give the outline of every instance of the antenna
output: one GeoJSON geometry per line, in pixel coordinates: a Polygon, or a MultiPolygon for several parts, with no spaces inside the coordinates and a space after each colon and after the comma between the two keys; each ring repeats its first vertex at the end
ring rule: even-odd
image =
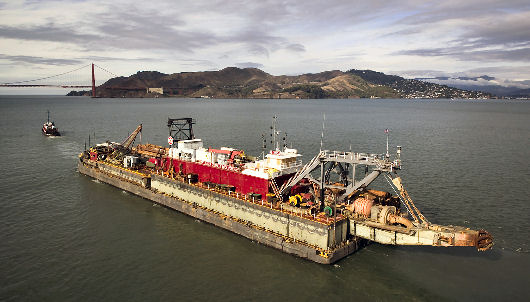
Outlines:
{"type": "Polygon", "coordinates": [[[325,119],[326,121],[325,113],[323,113],[323,115],[322,130],[321,134],[320,151],[322,151],[323,147],[323,143],[325,127],[325,119]]]}
{"type": "Polygon", "coordinates": [[[276,115],[274,115],[272,121],[272,130],[273,144],[272,148],[275,148],[276,146],[276,117],[277,119],[276,115]]]}
{"type": "Polygon", "coordinates": [[[266,142],[265,135],[263,134],[261,135],[262,141],[262,149],[265,149],[266,147],[266,142]]]}
{"type": "Polygon", "coordinates": [[[386,158],[389,158],[390,157],[389,152],[389,129],[387,129],[389,128],[385,129],[386,137],[386,158]]]}
{"type": "Polygon", "coordinates": [[[278,116],[274,115],[272,120],[272,124],[271,128],[272,132],[271,134],[272,138],[271,144],[272,142],[272,147],[279,151],[279,142],[277,139],[277,135],[279,134],[279,130],[278,132],[276,126],[277,121],[277,117],[278,116]]]}

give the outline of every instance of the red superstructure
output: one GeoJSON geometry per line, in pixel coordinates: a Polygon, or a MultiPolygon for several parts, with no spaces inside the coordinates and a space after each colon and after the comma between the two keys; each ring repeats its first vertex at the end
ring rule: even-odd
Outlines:
{"type": "Polygon", "coordinates": [[[300,156],[294,149],[287,149],[283,151],[275,150],[266,155],[264,159],[258,160],[249,160],[245,155],[244,151],[225,147],[219,149],[203,148],[201,139],[179,140],[175,147],[169,148],[167,156],[162,158],[160,166],[164,172],[174,173],[182,175],[196,175],[197,181],[214,185],[223,185],[235,193],[244,194],[259,194],[258,198],[266,199],[267,194],[274,192],[274,186],[279,187],[294,174],[301,166],[301,161],[296,159],[300,156]]]}

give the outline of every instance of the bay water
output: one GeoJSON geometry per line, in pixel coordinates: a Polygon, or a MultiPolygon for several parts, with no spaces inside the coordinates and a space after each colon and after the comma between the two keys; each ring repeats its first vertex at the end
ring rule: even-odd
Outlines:
{"type": "Polygon", "coordinates": [[[195,99],[100,99],[57,96],[0,96],[0,301],[178,301],[182,300],[261,301],[265,300],[390,301],[402,300],[425,301],[528,301],[530,294],[530,102],[521,101],[417,100],[239,100],[195,99]],[[139,124],[143,124],[142,142],[167,146],[167,118],[192,117],[198,121],[193,130],[197,138],[202,138],[206,147],[235,146],[254,156],[262,154],[262,134],[269,138],[271,121],[274,114],[289,146],[299,150],[305,163],[319,152],[324,123],[323,148],[328,149],[382,154],[386,152],[386,129],[390,129],[390,153],[394,153],[396,145],[402,146],[403,169],[400,173],[406,189],[425,216],[433,223],[459,225],[477,229],[484,228],[493,234],[495,245],[491,251],[479,252],[471,248],[407,247],[372,244],[333,265],[316,264],[262,245],[79,174],[76,169],[79,154],[89,142],[123,141],[139,124]],[[56,138],[44,137],[40,131],[48,109],[62,134],[56,138]]]}

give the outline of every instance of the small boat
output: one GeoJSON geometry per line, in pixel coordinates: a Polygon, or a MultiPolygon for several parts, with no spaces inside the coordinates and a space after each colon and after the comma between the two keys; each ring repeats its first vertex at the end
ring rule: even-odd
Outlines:
{"type": "Polygon", "coordinates": [[[50,122],[49,115],[49,110],[46,112],[48,113],[48,117],[47,122],[43,124],[42,131],[44,135],[49,136],[59,136],[61,135],[58,129],[55,125],[54,122],[50,122]]]}

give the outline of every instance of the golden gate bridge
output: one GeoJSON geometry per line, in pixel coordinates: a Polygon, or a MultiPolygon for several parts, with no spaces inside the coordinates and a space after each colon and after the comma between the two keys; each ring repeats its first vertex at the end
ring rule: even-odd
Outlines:
{"type": "Polygon", "coordinates": [[[104,72],[108,75],[112,75],[114,77],[118,77],[117,75],[93,63],[91,63],[75,69],[65,72],[53,75],[30,80],[27,80],[0,84],[0,87],[38,87],[61,88],[92,88],[92,97],[96,97],[96,88],[95,67],[104,72]],[[86,76],[85,69],[91,67],[91,80],[85,76],[79,77],[79,75],[74,73],[83,71],[86,76]]]}

